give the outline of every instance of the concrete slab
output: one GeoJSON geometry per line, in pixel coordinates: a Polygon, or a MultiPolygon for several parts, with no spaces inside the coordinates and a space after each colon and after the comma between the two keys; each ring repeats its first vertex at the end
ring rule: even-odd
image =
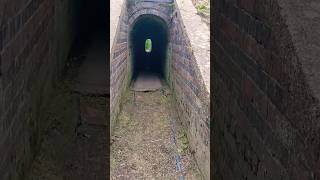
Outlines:
{"type": "Polygon", "coordinates": [[[137,91],[155,91],[162,88],[162,85],[160,77],[158,75],[149,73],[143,73],[139,74],[133,84],[132,89],[132,90],[137,91]]]}

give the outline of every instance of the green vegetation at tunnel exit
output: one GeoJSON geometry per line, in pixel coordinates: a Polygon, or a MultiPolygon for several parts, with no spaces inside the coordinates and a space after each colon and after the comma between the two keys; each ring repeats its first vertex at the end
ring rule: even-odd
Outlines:
{"type": "Polygon", "coordinates": [[[151,39],[146,39],[145,44],[145,52],[146,52],[150,53],[152,49],[152,43],[151,39]]]}

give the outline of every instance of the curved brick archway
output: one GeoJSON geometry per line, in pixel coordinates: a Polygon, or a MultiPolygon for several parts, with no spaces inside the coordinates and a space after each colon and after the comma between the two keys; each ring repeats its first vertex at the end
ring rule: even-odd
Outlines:
{"type": "Polygon", "coordinates": [[[168,26],[169,24],[169,17],[163,13],[158,11],[154,9],[150,9],[146,10],[140,10],[134,13],[129,19],[129,27],[133,27],[133,23],[134,25],[136,21],[140,18],[142,17],[140,16],[148,15],[152,15],[156,16],[160,18],[164,21],[165,21],[168,26]]]}
{"type": "Polygon", "coordinates": [[[166,70],[165,71],[167,56],[167,52],[169,36],[169,30],[166,22],[160,17],[155,15],[149,14],[143,14],[136,18],[129,29],[129,45],[131,52],[132,69],[133,79],[140,73],[147,73],[156,74],[160,77],[164,77],[166,70]],[[144,43],[146,39],[152,39],[152,50],[149,54],[144,51],[144,43]]]}
{"type": "Polygon", "coordinates": [[[163,5],[163,3],[159,3],[146,1],[140,1],[138,2],[133,4],[129,4],[127,9],[128,13],[128,18],[129,16],[128,23],[129,27],[131,27],[138,18],[143,15],[152,15],[157,16],[164,20],[167,24],[169,27],[170,20],[170,16],[172,9],[169,7],[171,6],[163,5]]]}

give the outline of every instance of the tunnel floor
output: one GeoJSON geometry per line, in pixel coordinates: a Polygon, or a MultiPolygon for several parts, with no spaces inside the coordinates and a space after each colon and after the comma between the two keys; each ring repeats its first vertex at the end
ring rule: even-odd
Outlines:
{"type": "Polygon", "coordinates": [[[47,129],[41,137],[44,137],[39,152],[37,153],[31,169],[27,174],[26,180],[105,180],[109,175],[108,165],[109,163],[108,152],[109,146],[108,142],[109,132],[106,109],[109,109],[108,98],[107,73],[107,62],[105,62],[105,46],[102,42],[105,40],[97,33],[93,33],[89,41],[85,43],[83,47],[77,47],[72,54],[68,64],[68,69],[61,80],[57,85],[51,102],[47,107],[46,112],[47,116],[43,120],[49,122],[47,129]]]}
{"type": "Polygon", "coordinates": [[[109,94],[109,78],[107,78],[109,74],[109,68],[107,65],[106,56],[106,38],[105,33],[98,30],[89,37],[91,37],[81,55],[83,59],[79,68],[79,71],[77,79],[77,83],[74,88],[77,91],[88,94],[109,94]]]}
{"type": "Polygon", "coordinates": [[[140,92],[149,91],[154,91],[159,89],[162,87],[161,78],[158,74],[152,73],[148,73],[144,72],[146,73],[139,73],[139,74],[135,80],[133,82],[132,89],[135,91],[142,91],[140,92]]]}
{"type": "Polygon", "coordinates": [[[185,130],[176,121],[177,117],[169,88],[165,86],[161,90],[144,92],[139,92],[129,91],[123,101],[122,109],[119,116],[111,141],[111,179],[178,179],[181,175],[188,179],[202,179],[190,152],[185,130]],[[177,155],[179,155],[181,160],[177,166],[177,155]],[[176,140],[176,145],[173,140],[174,136],[176,140]]]}

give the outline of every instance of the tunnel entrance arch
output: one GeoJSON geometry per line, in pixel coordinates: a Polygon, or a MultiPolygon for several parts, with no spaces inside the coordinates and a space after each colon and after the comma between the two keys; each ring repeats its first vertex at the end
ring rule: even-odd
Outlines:
{"type": "Polygon", "coordinates": [[[164,78],[167,72],[166,68],[167,60],[169,32],[167,24],[161,17],[155,15],[149,14],[145,14],[140,16],[133,22],[129,31],[129,43],[131,55],[132,79],[130,80],[134,81],[138,77],[142,75],[150,75],[159,77],[160,79],[164,78]],[[146,53],[145,46],[146,39],[150,39],[152,43],[152,51],[146,53]]]}

